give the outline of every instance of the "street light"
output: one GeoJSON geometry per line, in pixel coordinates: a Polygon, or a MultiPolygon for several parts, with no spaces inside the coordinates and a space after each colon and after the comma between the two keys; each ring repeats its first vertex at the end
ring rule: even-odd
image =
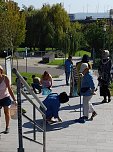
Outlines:
{"type": "Polygon", "coordinates": [[[65,60],[66,62],[66,57],[68,46],[68,31],[66,31],[65,35],[66,33],[65,38],[65,60]]]}
{"type": "Polygon", "coordinates": [[[25,51],[26,61],[26,74],[27,72],[27,47],[25,47],[25,51]]]}
{"type": "Polygon", "coordinates": [[[103,29],[104,33],[103,44],[103,51],[105,48],[105,35],[106,29],[106,25],[105,23],[103,29]]]}

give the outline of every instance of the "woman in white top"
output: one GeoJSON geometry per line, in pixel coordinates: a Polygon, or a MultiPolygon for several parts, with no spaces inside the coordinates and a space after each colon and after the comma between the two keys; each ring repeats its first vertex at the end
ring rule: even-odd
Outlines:
{"type": "Polygon", "coordinates": [[[4,132],[5,134],[9,133],[9,129],[10,115],[10,106],[12,102],[10,98],[10,96],[11,96],[15,104],[18,104],[16,103],[16,99],[15,97],[12,89],[10,83],[9,78],[4,74],[3,73],[3,68],[0,64],[0,108],[2,108],[3,106],[4,110],[5,117],[6,127],[4,132]]]}

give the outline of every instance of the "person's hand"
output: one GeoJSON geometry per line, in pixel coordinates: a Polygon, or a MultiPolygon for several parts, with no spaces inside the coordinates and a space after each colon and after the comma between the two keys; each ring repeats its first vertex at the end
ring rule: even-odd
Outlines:
{"type": "Polygon", "coordinates": [[[12,102],[15,104],[13,105],[17,106],[17,100],[16,100],[12,102]]]}
{"type": "Polygon", "coordinates": [[[81,73],[79,73],[79,76],[81,77],[85,76],[81,73]]]}

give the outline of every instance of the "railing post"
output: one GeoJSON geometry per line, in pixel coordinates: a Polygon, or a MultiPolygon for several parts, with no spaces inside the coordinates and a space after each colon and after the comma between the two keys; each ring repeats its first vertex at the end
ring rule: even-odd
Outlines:
{"type": "Polygon", "coordinates": [[[73,78],[74,80],[73,73],[73,66],[71,66],[70,79],[70,97],[74,96],[73,95],[73,91],[74,87],[73,88],[74,82],[73,78]]]}
{"type": "Polygon", "coordinates": [[[18,152],[24,152],[23,143],[22,129],[22,114],[21,101],[21,82],[19,78],[17,80],[17,94],[18,108],[18,138],[19,142],[18,140],[19,144],[18,152]]]}
{"type": "MultiPolygon", "coordinates": [[[[33,105],[33,120],[35,123],[36,119],[36,114],[35,105],[33,105]]],[[[33,137],[35,141],[36,139],[36,125],[34,123],[33,128],[33,137]]]]}
{"type": "Polygon", "coordinates": [[[44,128],[43,135],[43,152],[46,152],[46,116],[43,116],[43,130],[44,128]]]}

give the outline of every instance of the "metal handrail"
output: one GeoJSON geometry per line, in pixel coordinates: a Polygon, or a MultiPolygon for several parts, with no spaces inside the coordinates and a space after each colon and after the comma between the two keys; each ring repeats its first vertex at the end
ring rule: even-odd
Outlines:
{"type": "Polygon", "coordinates": [[[19,145],[18,152],[24,152],[23,143],[23,138],[30,139],[28,140],[33,141],[39,144],[43,145],[43,152],[46,152],[46,117],[44,111],[48,110],[47,109],[45,106],[36,95],[33,91],[28,84],[21,75],[14,67],[12,70],[12,71],[17,77],[17,94],[18,110],[18,131],[19,145]],[[33,123],[33,139],[29,138],[25,136],[23,136],[22,131],[22,115],[32,123],[33,123]],[[30,103],[31,103],[33,107],[33,120],[24,114],[22,114],[21,99],[21,93],[29,102],[30,103]],[[41,109],[37,107],[37,106],[29,97],[22,89],[21,87],[21,83],[25,86],[28,91],[34,98],[38,103],[40,106],[42,110],[39,110],[41,109]],[[43,127],[39,126],[36,122],[36,110],[38,110],[41,114],[43,118],[43,127]],[[43,143],[37,142],[36,139],[36,128],[40,129],[43,133],[43,143]]]}

